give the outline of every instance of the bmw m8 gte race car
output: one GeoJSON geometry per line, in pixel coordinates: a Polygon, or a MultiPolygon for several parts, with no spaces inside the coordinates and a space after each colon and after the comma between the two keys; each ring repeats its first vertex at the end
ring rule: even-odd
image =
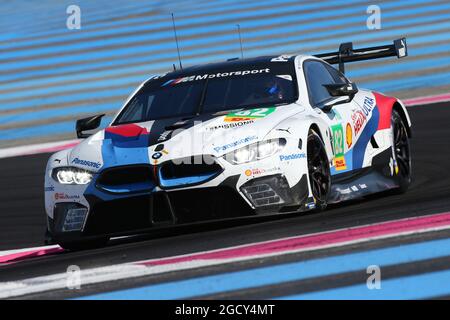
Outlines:
{"type": "Polygon", "coordinates": [[[107,128],[89,136],[88,132],[100,126],[101,115],[79,120],[76,126],[78,137],[85,138],[79,145],[52,155],[48,162],[45,178],[45,203],[48,225],[47,240],[69,249],[79,249],[104,244],[110,237],[140,233],[164,226],[193,223],[210,220],[325,209],[327,204],[340,202],[387,190],[406,191],[411,180],[411,161],[409,144],[411,123],[406,108],[400,100],[377,92],[359,88],[343,75],[345,63],[392,56],[403,57],[407,55],[406,40],[402,38],[389,45],[357,49],[350,43],[342,44],[337,52],[325,53],[314,56],[277,56],[230,60],[225,62],[190,67],[150,78],[131,95],[107,128]]]}

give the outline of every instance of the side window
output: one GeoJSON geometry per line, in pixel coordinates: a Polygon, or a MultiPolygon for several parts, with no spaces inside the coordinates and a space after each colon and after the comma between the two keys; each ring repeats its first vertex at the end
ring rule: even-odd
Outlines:
{"type": "Polygon", "coordinates": [[[341,72],[329,65],[325,64],[325,65],[327,69],[330,73],[334,79],[336,83],[338,83],[347,84],[349,81],[341,72]]]}
{"type": "Polygon", "coordinates": [[[309,60],[304,63],[305,72],[305,76],[310,102],[313,106],[318,104],[323,103],[332,98],[332,97],[327,90],[323,85],[326,84],[340,83],[335,79],[329,71],[329,66],[319,61],[313,60],[309,60]]]}
{"type": "Polygon", "coordinates": [[[127,122],[131,122],[138,121],[142,118],[144,114],[146,109],[146,105],[142,98],[138,97],[136,98],[135,96],[131,102],[129,107],[125,109],[125,111],[121,117],[127,119],[127,122]]]}

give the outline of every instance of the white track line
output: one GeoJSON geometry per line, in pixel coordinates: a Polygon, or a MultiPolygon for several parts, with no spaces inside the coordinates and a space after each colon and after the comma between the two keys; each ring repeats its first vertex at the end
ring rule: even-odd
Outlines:
{"type": "Polygon", "coordinates": [[[32,252],[36,251],[52,249],[56,248],[60,248],[59,247],[58,245],[53,245],[49,246],[44,246],[27,248],[15,249],[0,251],[0,257],[1,257],[13,254],[28,252],[32,252]]]}
{"type": "MultiPolygon", "coordinates": [[[[164,265],[147,266],[138,264],[135,262],[81,270],[81,286],[90,284],[94,284],[159,274],[176,271],[179,271],[237,262],[296,253],[342,246],[395,237],[450,229],[450,225],[426,228],[372,237],[305,248],[247,256],[219,259],[197,260],[183,262],[164,265]]],[[[5,282],[0,282],[0,298],[2,299],[56,290],[67,289],[68,285],[68,273],[59,273],[50,275],[31,278],[19,281],[5,282]]]]}
{"type": "Polygon", "coordinates": [[[51,152],[55,152],[64,149],[65,147],[73,145],[78,143],[82,140],[75,139],[77,140],[68,140],[55,142],[27,145],[15,147],[0,149],[0,158],[6,158],[20,156],[36,154],[51,152]]]}

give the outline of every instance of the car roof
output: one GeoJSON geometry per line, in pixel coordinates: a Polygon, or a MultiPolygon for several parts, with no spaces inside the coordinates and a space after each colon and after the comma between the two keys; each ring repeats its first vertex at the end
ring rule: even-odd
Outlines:
{"type": "Polygon", "coordinates": [[[242,70],[246,69],[255,65],[262,65],[271,63],[273,59],[282,57],[288,61],[285,62],[293,62],[296,56],[278,55],[276,56],[264,56],[248,58],[240,59],[238,58],[230,59],[226,61],[218,62],[196,65],[170,72],[161,76],[164,77],[176,78],[194,74],[207,73],[213,71],[226,69],[235,70],[241,69],[242,70]]]}

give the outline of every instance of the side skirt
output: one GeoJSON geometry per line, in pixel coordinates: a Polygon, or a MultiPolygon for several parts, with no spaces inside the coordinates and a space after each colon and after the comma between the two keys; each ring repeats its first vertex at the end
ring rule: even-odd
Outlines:
{"type": "Polygon", "coordinates": [[[372,165],[371,167],[363,168],[340,174],[332,176],[331,192],[328,203],[335,203],[360,198],[372,194],[399,187],[395,175],[395,171],[392,166],[392,151],[390,147],[378,155],[373,158],[372,165]]]}

